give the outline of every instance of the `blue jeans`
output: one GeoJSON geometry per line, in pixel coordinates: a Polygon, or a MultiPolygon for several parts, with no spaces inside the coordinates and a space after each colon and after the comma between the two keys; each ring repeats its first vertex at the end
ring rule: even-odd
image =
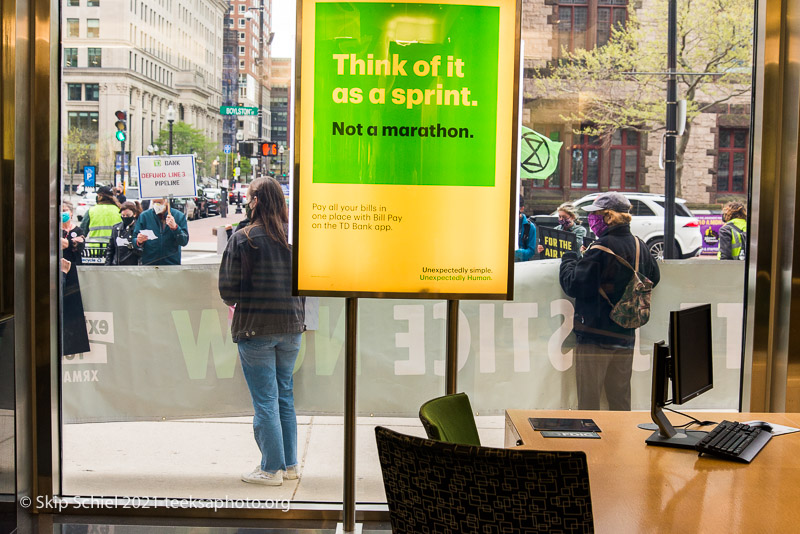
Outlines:
{"type": "Polygon", "coordinates": [[[272,473],[297,464],[297,425],[293,395],[293,370],[301,342],[301,333],[294,334],[273,334],[238,342],[238,350],[244,374],[252,399],[255,413],[253,423],[255,440],[262,454],[261,469],[272,473]]]}

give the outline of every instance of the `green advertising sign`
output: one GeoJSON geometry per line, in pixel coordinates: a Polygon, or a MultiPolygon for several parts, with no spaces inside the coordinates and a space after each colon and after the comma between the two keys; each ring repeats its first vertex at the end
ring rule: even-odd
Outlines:
{"type": "Polygon", "coordinates": [[[227,106],[220,106],[220,114],[224,116],[258,116],[258,107],[227,106]]]}
{"type": "Polygon", "coordinates": [[[319,183],[433,185],[446,186],[495,186],[496,165],[499,31],[500,8],[486,6],[331,2],[316,4],[313,182],[319,183]]]}

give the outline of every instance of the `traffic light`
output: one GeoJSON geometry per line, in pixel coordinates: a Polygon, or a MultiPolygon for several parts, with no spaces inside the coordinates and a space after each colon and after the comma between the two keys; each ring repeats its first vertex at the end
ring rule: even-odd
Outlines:
{"type": "Polygon", "coordinates": [[[278,144],[273,142],[262,142],[260,146],[260,156],[268,156],[270,157],[278,155],[278,144]]]}
{"type": "Polygon", "coordinates": [[[239,155],[246,157],[250,157],[254,156],[254,142],[247,142],[243,141],[239,143],[239,155]]]}
{"type": "Polygon", "coordinates": [[[116,139],[121,142],[125,142],[127,137],[126,130],[127,126],[126,123],[127,119],[127,115],[126,111],[119,110],[115,112],[116,120],[115,124],[117,131],[115,134],[116,139]]]}

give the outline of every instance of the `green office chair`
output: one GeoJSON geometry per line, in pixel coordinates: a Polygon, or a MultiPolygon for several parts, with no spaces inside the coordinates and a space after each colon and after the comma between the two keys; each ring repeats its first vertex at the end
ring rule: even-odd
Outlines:
{"type": "Polygon", "coordinates": [[[420,419],[425,429],[429,439],[433,440],[466,445],[480,446],[480,440],[468,397],[464,392],[432,399],[421,406],[419,413],[420,419]]]}

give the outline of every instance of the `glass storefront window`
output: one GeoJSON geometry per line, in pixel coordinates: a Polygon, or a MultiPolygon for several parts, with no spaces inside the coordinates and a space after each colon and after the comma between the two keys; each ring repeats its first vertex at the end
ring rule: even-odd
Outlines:
{"type": "MultiPolygon", "coordinates": [[[[295,134],[290,110],[296,105],[290,70],[278,75],[276,54],[257,37],[294,31],[295,25],[266,18],[263,30],[259,28],[259,2],[228,5],[202,0],[191,4],[155,1],[112,3],[87,0],[88,14],[76,0],[67,0],[63,22],[62,175],[79,225],[95,205],[95,196],[74,194],[86,167],[94,167],[97,186],[121,185],[128,200],[139,199],[139,158],[171,154],[192,156],[199,194],[171,202],[186,220],[189,238],[178,267],[104,266],[104,256],[80,269],[91,351],[63,357],[62,376],[66,491],[84,494],[97,483],[112,479],[117,486],[102,489],[109,494],[145,491],[130,480],[154,449],[170,456],[164,475],[181,481],[177,493],[252,496],[259,490],[239,481],[240,471],[251,470],[258,456],[252,436],[252,407],[235,344],[230,337],[230,309],[220,302],[217,287],[226,224],[242,220],[234,210],[254,176],[294,172],[288,149],[282,161],[259,161],[240,150],[239,142],[260,136],[292,146],[295,134]],[[130,449],[130,466],[104,462],[82,446],[89,441],[109,443],[108,450],[130,449]],[[221,106],[249,108],[246,113],[222,117],[221,106]],[[100,26],[121,43],[100,43],[100,26]],[[223,198],[230,212],[223,221],[219,213],[223,198]],[[262,127],[252,110],[262,107],[262,127]],[[198,442],[208,448],[195,457],[198,442]],[[197,481],[184,475],[201,471],[197,481]]],[[[619,0],[523,0],[523,12],[543,15],[523,18],[523,33],[542,46],[526,47],[523,123],[562,145],[556,170],[545,180],[525,181],[526,213],[550,214],[562,203],[611,189],[629,195],[634,226],[651,252],[663,247],[663,195],[663,172],[658,169],[664,94],[661,78],[633,76],[631,72],[660,72],[664,50],[661,8],[619,0]],[[659,30],[649,35],[625,34],[639,44],[626,55],[612,57],[617,30],[640,33],[632,12],[659,30]],[[596,54],[602,72],[586,74],[572,52],[596,54]]],[[[543,259],[519,269],[513,302],[463,302],[459,328],[459,379],[485,423],[486,444],[499,446],[498,419],[507,407],[575,408],[574,350],[569,339],[575,306],[558,285],[558,260],[543,259]]],[[[377,300],[363,304],[360,315],[359,462],[371,468],[358,491],[361,503],[384,500],[371,433],[375,424],[395,425],[422,435],[416,413],[421,403],[443,393],[444,302],[377,300]]],[[[342,299],[320,298],[312,315],[318,323],[306,332],[294,374],[301,454],[309,454],[300,483],[285,484],[279,491],[298,500],[338,501],[341,494],[341,400],[343,328],[342,299]]],[[[699,300],[712,302],[715,324],[715,391],[702,399],[703,407],[734,408],[738,397],[740,361],[729,339],[741,339],[743,265],[717,262],[712,254],[700,259],[662,263],[662,281],[655,291],[651,323],[637,333],[632,382],[634,409],[648,408],[652,343],[665,336],[668,311],[699,300]]],[[[680,250],[688,256],[705,246],[693,209],[716,209],[717,198],[747,198],[749,131],[731,116],[749,113],[745,78],[725,101],[691,116],[678,196],[687,202],[678,204],[680,250]]],[[[730,88],[715,75],[711,89],[730,88]]]]}

